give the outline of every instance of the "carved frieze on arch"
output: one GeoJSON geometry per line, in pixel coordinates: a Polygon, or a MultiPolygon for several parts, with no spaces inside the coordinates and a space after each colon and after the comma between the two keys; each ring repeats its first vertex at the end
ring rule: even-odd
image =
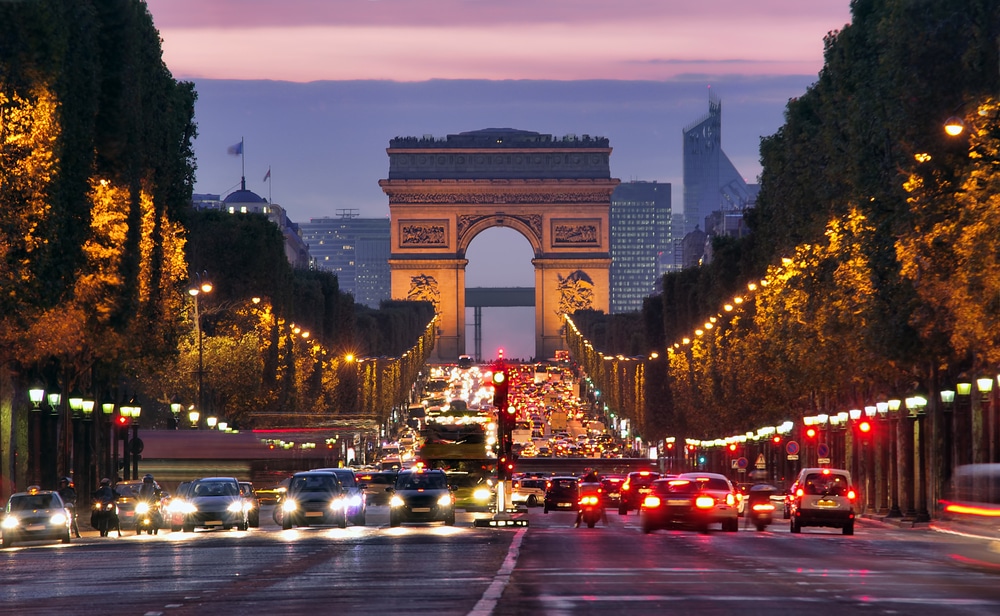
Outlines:
{"type": "Polygon", "coordinates": [[[456,226],[457,232],[457,251],[460,256],[464,256],[473,239],[484,230],[495,227],[509,227],[521,233],[529,242],[536,257],[543,254],[542,243],[542,214],[524,214],[512,215],[498,212],[490,215],[459,215],[456,226]]]}

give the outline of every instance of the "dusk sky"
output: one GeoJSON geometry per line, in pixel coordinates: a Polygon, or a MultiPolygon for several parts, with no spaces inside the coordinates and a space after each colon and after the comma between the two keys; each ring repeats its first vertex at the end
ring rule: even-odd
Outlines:
{"type": "MultiPolygon", "coordinates": [[[[815,81],[823,63],[823,37],[850,22],[850,0],[719,0],[693,3],[676,0],[504,0],[146,0],[163,40],[163,58],[175,78],[194,82],[199,95],[195,118],[198,125],[196,193],[226,194],[240,185],[240,158],[227,155],[227,147],[245,138],[246,187],[286,208],[291,219],[302,222],[352,208],[369,217],[388,216],[388,202],[377,183],[388,174],[387,142],[397,136],[445,135],[490,127],[508,127],[556,135],[579,134],[608,137],[613,148],[611,167],[614,178],[671,182],[673,210],[682,209],[681,130],[707,113],[709,87],[722,100],[722,148],[750,183],[760,174],[758,140],[781,127],[785,104],[815,81]],[[262,180],[271,168],[270,185],[262,180]]],[[[494,229],[479,235],[469,250],[469,286],[533,286],[529,243],[511,230],[494,229]],[[502,279],[491,269],[499,258],[507,262],[502,279]]],[[[511,357],[529,357],[533,346],[532,309],[507,309],[530,327],[520,342],[496,340],[488,308],[483,351],[503,344],[511,357]]]]}

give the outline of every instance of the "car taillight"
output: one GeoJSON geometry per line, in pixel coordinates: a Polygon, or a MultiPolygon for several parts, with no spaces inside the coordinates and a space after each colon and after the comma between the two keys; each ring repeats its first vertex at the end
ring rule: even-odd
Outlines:
{"type": "Polygon", "coordinates": [[[848,491],[847,495],[848,499],[852,501],[856,499],[856,494],[854,490],[853,489],[848,491]]]}
{"type": "Polygon", "coordinates": [[[795,495],[797,497],[802,497],[804,494],[804,490],[800,488],[796,490],[795,495]]]}
{"type": "MultiPolygon", "coordinates": [[[[715,500],[710,496],[698,496],[695,500],[695,506],[700,509],[707,509],[715,507],[715,500]]],[[[731,498],[731,495],[728,496],[731,498]]]]}
{"type": "Polygon", "coordinates": [[[726,504],[730,506],[734,505],[736,501],[733,494],[731,493],[730,493],[726,495],[726,504]]]}
{"type": "Polygon", "coordinates": [[[630,483],[631,482],[627,481],[623,484],[622,485],[621,489],[622,491],[626,491],[630,490],[630,483]]]}

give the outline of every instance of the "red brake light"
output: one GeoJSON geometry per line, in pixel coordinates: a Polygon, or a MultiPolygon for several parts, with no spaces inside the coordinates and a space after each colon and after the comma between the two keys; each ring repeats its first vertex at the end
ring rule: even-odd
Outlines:
{"type": "Polygon", "coordinates": [[[802,488],[798,488],[795,492],[795,496],[798,497],[802,497],[804,494],[804,492],[802,488]]]}
{"type": "MultiPolygon", "coordinates": [[[[695,506],[700,509],[709,509],[715,507],[715,500],[710,496],[698,496],[695,500],[695,506]]],[[[729,495],[730,499],[733,495],[729,495]]]]}
{"type": "Polygon", "coordinates": [[[847,495],[848,499],[853,501],[856,497],[856,492],[852,489],[848,491],[847,495]]]}
{"type": "Polygon", "coordinates": [[[659,497],[654,495],[647,495],[644,499],[642,505],[643,508],[650,509],[659,507],[661,505],[661,501],[659,497]]]}
{"type": "Polygon", "coordinates": [[[774,505],[767,503],[769,504],[756,504],[752,506],[753,511],[772,511],[775,509],[774,505]]]}

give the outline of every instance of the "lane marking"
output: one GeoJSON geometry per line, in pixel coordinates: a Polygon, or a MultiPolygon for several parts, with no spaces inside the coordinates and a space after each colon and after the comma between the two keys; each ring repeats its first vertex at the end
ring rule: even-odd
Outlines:
{"type": "Polygon", "coordinates": [[[520,547],[527,529],[523,528],[517,531],[502,565],[495,575],[491,584],[484,592],[481,598],[467,616],[490,616],[495,608],[505,588],[510,581],[510,577],[516,565],[520,547]]]}

